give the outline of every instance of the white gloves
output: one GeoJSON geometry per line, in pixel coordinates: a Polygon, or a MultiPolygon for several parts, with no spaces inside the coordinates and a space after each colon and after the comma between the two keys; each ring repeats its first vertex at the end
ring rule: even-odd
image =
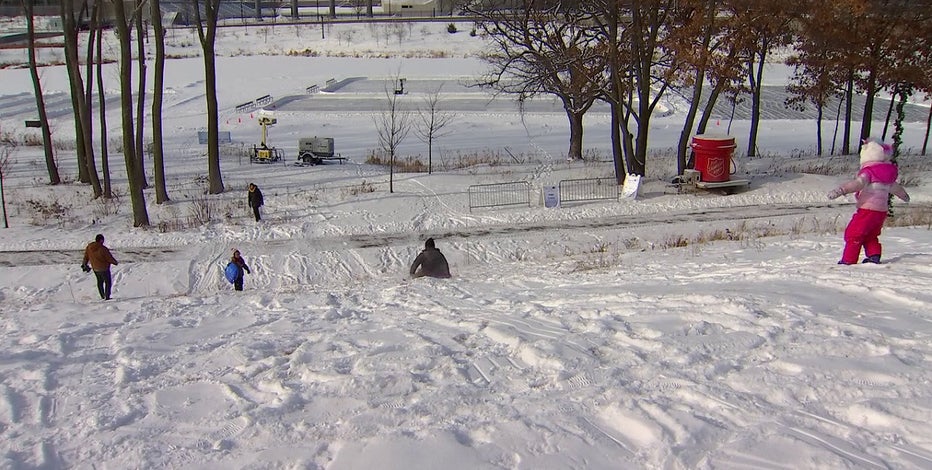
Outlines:
{"type": "Polygon", "coordinates": [[[833,200],[845,194],[841,188],[835,188],[827,194],[828,199],[833,200]]]}

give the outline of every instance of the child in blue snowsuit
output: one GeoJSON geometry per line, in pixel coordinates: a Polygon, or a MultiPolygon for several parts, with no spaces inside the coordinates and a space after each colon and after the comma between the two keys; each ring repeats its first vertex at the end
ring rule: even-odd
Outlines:
{"type": "Polygon", "coordinates": [[[244,272],[251,274],[250,268],[247,265],[238,250],[234,249],[233,251],[233,255],[230,262],[236,265],[240,268],[239,273],[233,282],[235,291],[243,291],[244,276],[244,272]]]}

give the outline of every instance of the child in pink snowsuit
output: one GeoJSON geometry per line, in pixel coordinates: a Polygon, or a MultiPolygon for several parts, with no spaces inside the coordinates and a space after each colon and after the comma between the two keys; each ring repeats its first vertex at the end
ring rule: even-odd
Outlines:
{"type": "Polygon", "coordinates": [[[866,257],[862,263],[880,263],[882,248],[878,239],[887,215],[889,194],[893,194],[904,201],[909,202],[909,195],[896,181],[898,174],[897,166],[890,161],[893,147],[874,140],[868,140],[862,146],[860,152],[860,169],[855,178],[843,184],[829,193],[827,198],[832,199],[851,193],[855,193],[857,210],[848,225],[844,234],[845,246],[842,257],[838,264],[856,264],[862,247],[866,257]]]}

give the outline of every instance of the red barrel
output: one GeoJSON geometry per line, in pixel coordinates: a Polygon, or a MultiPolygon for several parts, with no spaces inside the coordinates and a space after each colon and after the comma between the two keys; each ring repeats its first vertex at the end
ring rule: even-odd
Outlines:
{"type": "Polygon", "coordinates": [[[735,137],[707,135],[698,135],[693,137],[691,146],[695,154],[695,170],[700,171],[700,180],[704,182],[724,182],[729,181],[730,177],[731,160],[733,152],[736,147],[735,137]]]}

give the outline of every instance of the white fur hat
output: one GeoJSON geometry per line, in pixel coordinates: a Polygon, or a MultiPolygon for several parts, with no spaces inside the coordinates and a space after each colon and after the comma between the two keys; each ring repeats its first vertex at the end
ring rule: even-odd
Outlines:
{"type": "Polygon", "coordinates": [[[891,154],[889,146],[873,139],[869,139],[863,143],[860,152],[860,164],[863,164],[871,162],[883,162],[889,160],[891,154]]]}

